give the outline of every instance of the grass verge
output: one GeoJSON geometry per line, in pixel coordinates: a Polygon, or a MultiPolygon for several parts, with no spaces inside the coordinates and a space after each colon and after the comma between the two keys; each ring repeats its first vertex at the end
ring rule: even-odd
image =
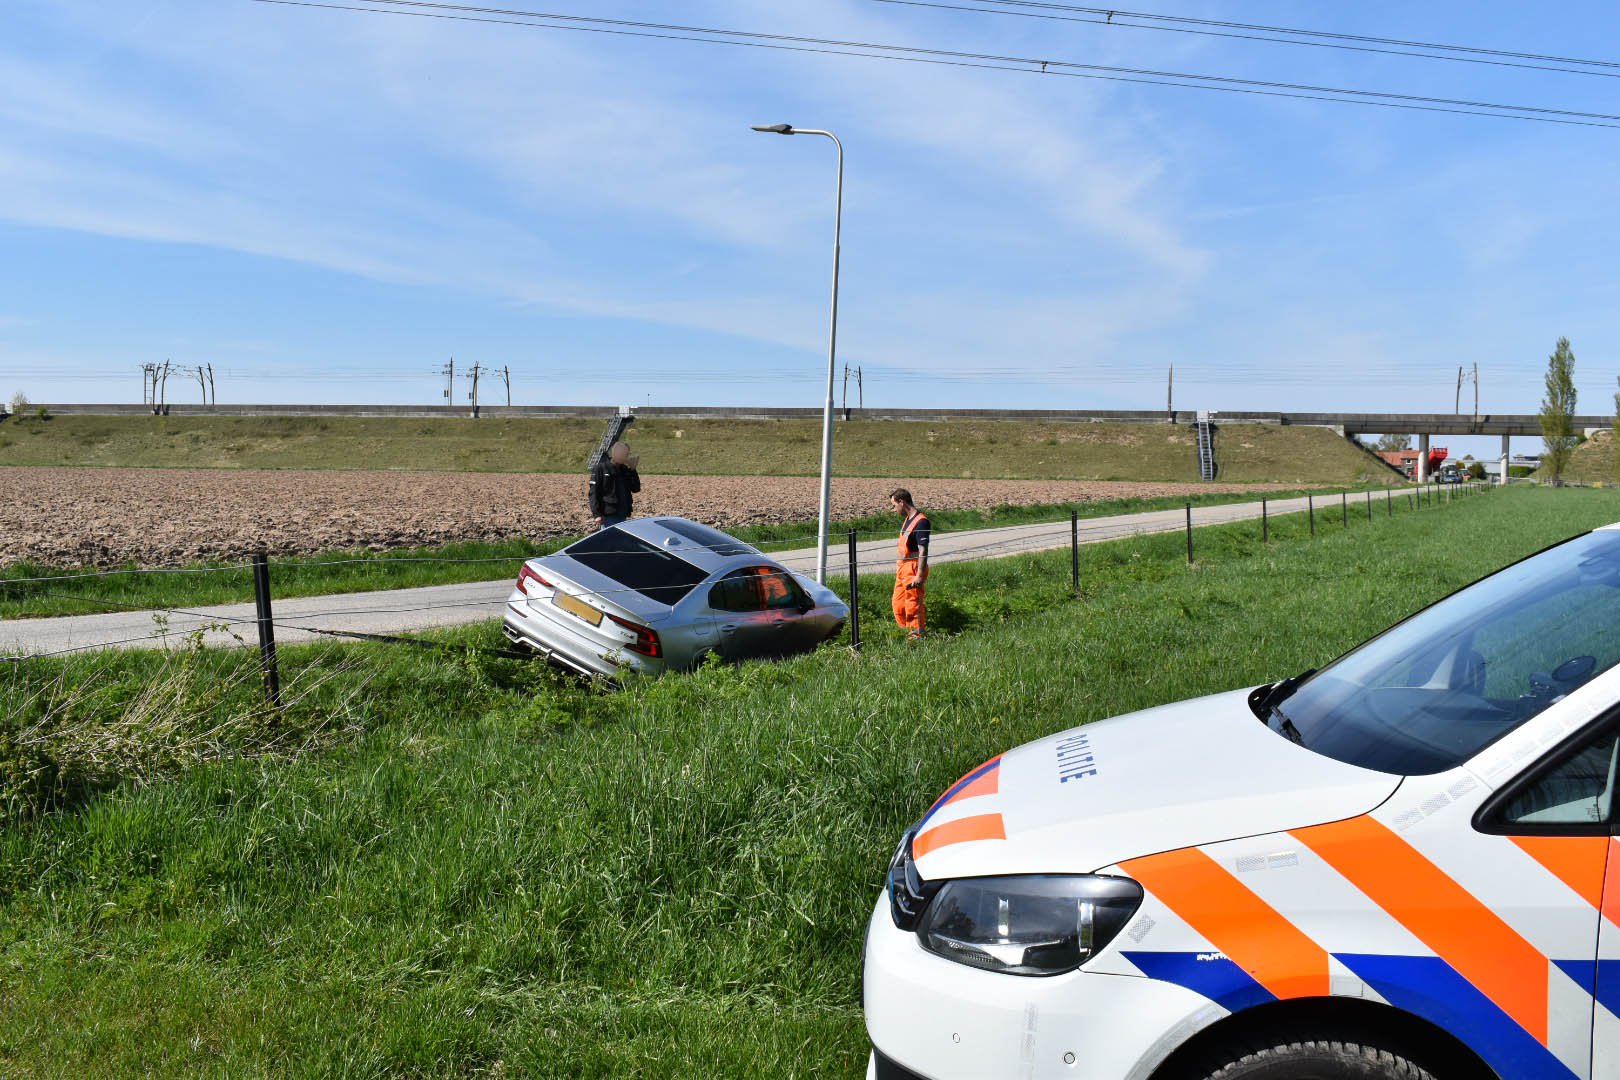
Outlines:
{"type": "MultiPolygon", "coordinates": [[[[317,752],[236,758],[184,768],[167,779],[136,780],[0,831],[0,1073],[22,1076],[857,1076],[866,1050],[858,1003],[861,934],[894,839],[957,775],[1000,750],[1078,723],[1315,667],[1430,600],[1546,544],[1620,517],[1620,492],[1514,489],[1435,511],[1320,525],[1313,543],[1298,516],[1277,521],[1276,542],[1262,547],[1250,526],[1199,530],[1199,562],[1188,568],[1179,535],[1085,548],[1081,597],[1068,599],[1068,552],[938,567],[930,596],[963,609],[963,632],[908,647],[877,632],[862,655],[831,648],[789,663],[714,667],[605,696],[550,682],[534,666],[360,645],[342,652],[366,663],[320,692],[335,696],[364,679],[345,738],[317,752]]],[[[9,702],[47,682],[70,687],[108,676],[133,686],[162,658],[142,654],[17,665],[4,674],[9,702]]],[[[444,635],[445,642],[496,643],[486,625],[444,635]]],[[[289,648],[288,664],[320,666],[323,652],[289,648]]]]}

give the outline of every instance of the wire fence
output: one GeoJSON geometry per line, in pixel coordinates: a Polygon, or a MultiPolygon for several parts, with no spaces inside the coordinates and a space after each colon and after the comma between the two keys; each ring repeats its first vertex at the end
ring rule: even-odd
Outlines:
{"type": "MultiPolygon", "coordinates": [[[[92,606],[112,615],[140,615],[154,621],[153,627],[135,635],[127,621],[110,623],[106,639],[0,654],[0,664],[12,665],[144,643],[163,647],[210,638],[217,644],[259,648],[267,698],[277,703],[279,679],[275,632],[467,652],[505,659],[546,659],[545,654],[525,649],[478,648],[353,626],[355,618],[438,615],[415,623],[446,626],[474,622],[507,606],[523,582],[503,588],[498,596],[436,597],[423,592],[470,586],[438,585],[412,589],[390,604],[387,592],[350,593],[346,602],[317,603],[321,597],[282,597],[296,606],[277,615],[272,585],[274,568],[265,554],[255,554],[247,561],[204,567],[118,569],[0,579],[0,596],[22,591],[41,599],[92,606]],[[67,591],[57,585],[119,576],[236,574],[251,571],[253,599],[227,605],[153,605],[67,591]]],[[[1490,486],[1470,483],[1306,495],[1150,511],[1089,522],[1074,508],[1066,519],[934,534],[929,561],[938,564],[1070,547],[1070,589],[1080,591],[1080,547],[1106,541],[1184,530],[1187,563],[1196,562],[1196,528],[1257,522],[1262,542],[1270,543],[1276,519],[1304,514],[1313,538],[1324,515],[1346,529],[1355,521],[1395,516],[1396,509],[1419,510],[1490,491],[1490,486]]],[[[859,587],[864,562],[881,561],[895,533],[852,529],[846,531],[844,551],[832,548],[850,611],[849,639],[853,648],[861,647],[859,587]]],[[[287,561],[291,569],[410,564],[521,564],[541,556],[419,556],[287,561]]],[[[682,543],[678,549],[614,552],[616,558],[668,559],[697,550],[726,556],[752,552],[783,568],[757,545],[738,543],[682,543]]],[[[587,589],[588,595],[629,611],[617,601],[649,596],[646,585],[587,589]]],[[[818,539],[808,534],[766,542],[780,546],[818,539]]],[[[30,620],[11,620],[11,626],[26,626],[30,620]]]]}

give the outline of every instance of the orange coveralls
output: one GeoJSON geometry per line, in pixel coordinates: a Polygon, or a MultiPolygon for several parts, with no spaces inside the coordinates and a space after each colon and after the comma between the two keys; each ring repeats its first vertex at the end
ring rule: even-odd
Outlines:
{"type": "Polygon", "coordinates": [[[922,637],[925,625],[925,584],[929,567],[920,560],[921,546],[912,538],[919,527],[929,528],[929,520],[918,510],[904,523],[897,542],[897,569],[892,601],[893,611],[897,624],[908,631],[910,638],[922,637]],[[920,583],[914,587],[910,583],[916,577],[921,563],[920,583]]]}

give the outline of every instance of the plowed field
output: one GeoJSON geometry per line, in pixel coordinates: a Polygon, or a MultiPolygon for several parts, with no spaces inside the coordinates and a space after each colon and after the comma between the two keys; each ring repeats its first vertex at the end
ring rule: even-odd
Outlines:
{"type": "MultiPolygon", "coordinates": [[[[0,469],[0,566],[21,560],[63,566],[108,566],[132,562],[145,566],[174,566],[205,559],[234,559],[259,548],[281,556],[354,548],[376,550],[520,536],[538,540],[583,532],[591,525],[585,506],[585,478],[579,475],[346,471],[187,470],[41,467],[0,469]]],[[[835,520],[886,511],[888,491],[904,483],[924,508],[980,509],[989,507],[1265,490],[1281,485],[1052,481],[837,479],[833,483],[832,510],[835,520]]],[[[815,478],[645,476],[637,514],[675,513],[723,527],[815,519],[818,487],[815,478]]]]}

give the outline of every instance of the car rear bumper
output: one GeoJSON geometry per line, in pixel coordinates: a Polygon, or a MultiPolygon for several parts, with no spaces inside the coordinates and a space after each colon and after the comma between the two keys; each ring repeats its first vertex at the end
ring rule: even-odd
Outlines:
{"type": "Polygon", "coordinates": [[[1140,977],[1083,971],[1046,978],[1023,977],[976,970],[924,951],[915,934],[896,928],[885,896],[875,907],[865,950],[863,999],[867,1029],[874,1049],[867,1070],[868,1080],[953,1080],[957,1078],[1025,1080],[1142,1080],[1183,1041],[1227,1012],[1202,996],[1171,983],[1140,977]]]}
{"type": "Polygon", "coordinates": [[[554,623],[543,622],[524,612],[519,603],[509,602],[503,620],[503,632],[509,640],[534,650],[559,667],[587,676],[616,677],[628,672],[651,675],[661,673],[666,666],[664,659],[645,657],[622,650],[604,655],[594,643],[566,632],[554,623]]]}

